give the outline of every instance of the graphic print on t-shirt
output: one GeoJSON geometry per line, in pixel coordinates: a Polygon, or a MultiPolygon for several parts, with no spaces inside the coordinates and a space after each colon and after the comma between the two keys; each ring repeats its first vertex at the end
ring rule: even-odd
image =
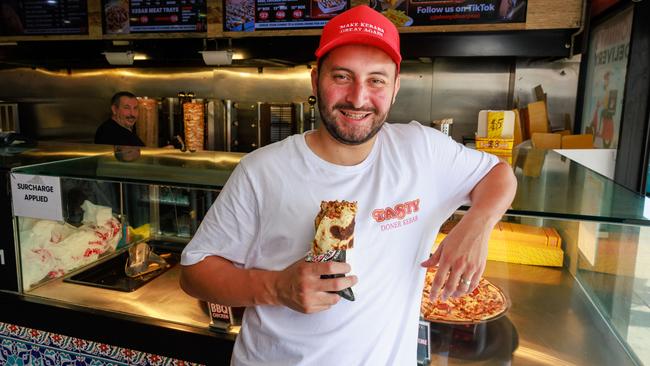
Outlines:
{"type": "Polygon", "coordinates": [[[418,217],[417,213],[420,209],[420,198],[415,199],[382,208],[373,209],[371,213],[373,219],[380,224],[380,230],[383,231],[398,229],[411,224],[417,221],[418,217]]]}

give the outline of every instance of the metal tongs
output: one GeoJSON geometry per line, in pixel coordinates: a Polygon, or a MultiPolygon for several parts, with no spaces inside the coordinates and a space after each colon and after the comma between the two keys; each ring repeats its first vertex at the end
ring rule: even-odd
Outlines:
{"type": "Polygon", "coordinates": [[[125,265],[125,272],[128,277],[136,277],[159,270],[168,266],[168,263],[162,258],[151,250],[151,248],[146,242],[141,242],[130,247],[128,251],[129,255],[128,259],[125,265]]]}

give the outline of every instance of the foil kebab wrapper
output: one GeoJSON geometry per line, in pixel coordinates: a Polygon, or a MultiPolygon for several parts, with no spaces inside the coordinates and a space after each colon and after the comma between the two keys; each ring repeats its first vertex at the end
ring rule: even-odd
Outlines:
{"type": "MultiPolygon", "coordinates": [[[[355,217],[357,209],[357,202],[339,201],[322,201],[320,210],[315,219],[315,237],[312,244],[312,247],[306,257],[306,261],[311,262],[325,262],[329,261],[346,262],[346,251],[353,248],[354,237],[355,217]]],[[[337,292],[341,297],[354,302],[354,295],[351,288],[347,288],[337,292]]],[[[322,275],[321,278],[331,278],[344,277],[344,274],[336,274],[332,275],[322,275]]]]}

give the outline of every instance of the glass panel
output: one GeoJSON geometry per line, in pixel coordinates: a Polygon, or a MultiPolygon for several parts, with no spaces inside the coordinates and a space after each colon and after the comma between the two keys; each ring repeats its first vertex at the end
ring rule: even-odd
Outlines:
{"type": "Polygon", "coordinates": [[[99,180],[66,178],[61,178],[63,222],[23,217],[16,217],[23,289],[29,290],[56,278],[62,277],[114,254],[133,242],[156,240],[159,245],[163,241],[166,250],[179,252],[192,236],[218,194],[218,190],[189,189],[185,187],[148,185],[144,184],[124,184],[99,180]]]}
{"type": "Polygon", "coordinates": [[[28,295],[96,309],[101,309],[138,317],[151,318],[204,328],[209,324],[210,320],[205,304],[185,294],[178,286],[180,252],[195,231],[219,193],[218,189],[200,189],[181,186],[120,183],[69,178],[62,178],[65,223],[16,217],[16,224],[20,227],[18,245],[23,255],[21,262],[24,292],[28,295]],[[80,256],[64,256],[67,263],[62,272],[45,261],[52,257],[54,263],[59,263],[62,253],[84,253],[94,245],[95,238],[90,236],[80,236],[79,232],[87,226],[99,231],[99,225],[79,224],[86,215],[85,206],[77,207],[79,202],[91,200],[107,204],[113,218],[119,219],[122,235],[119,242],[102,253],[94,253],[87,258],[80,256]],[[142,242],[147,242],[155,254],[164,259],[164,267],[137,277],[128,276],[125,267],[129,258],[128,249],[142,242]],[[61,252],[58,248],[59,242],[65,244],[61,252]],[[118,200],[113,201],[112,191],[118,200]],[[70,228],[62,232],[61,227],[70,228]],[[130,295],[136,290],[138,295],[130,295]]]}
{"type": "Polygon", "coordinates": [[[576,276],[605,318],[634,354],[644,363],[650,363],[650,349],[646,340],[650,337],[650,289],[649,285],[650,275],[650,249],[648,245],[650,237],[650,228],[621,225],[589,223],[580,223],[580,237],[593,239],[579,241],[576,276]]]}
{"type": "Polygon", "coordinates": [[[103,181],[70,179],[61,179],[63,222],[25,217],[16,217],[16,222],[23,290],[28,290],[54,279],[62,277],[76,270],[109,256],[126,245],[126,221],[122,213],[120,201],[121,184],[103,181]]]}
{"type": "Polygon", "coordinates": [[[646,183],[645,192],[646,196],[650,196],[650,165],[645,169],[647,169],[646,176],[646,183]]]}
{"type": "Polygon", "coordinates": [[[29,147],[14,146],[4,147],[0,147],[0,167],[7,168],[12,168],[20,166],[33,165],[68,159],[93,156],[103,154],[111,154],[114,147],[102,145],[86,145],[64,144],[57,144],[57,145],[29,147]]]}
{"type": "MultiPolygon", "coordinates": [[[[643,317],[648,311],[634,315],[642,292],[647,290],[645,279],[634,289],[630,283],[640,281],[633,272],[636,258],[634,245],[627,244],[639,239],[638,227],[569,220],[542,219],[511,215],[506,215],[493,231],[489,241],[486,267],[483,277],[500,288],[511,304],[504,315],[495,319],[466,326],[452,325],[442,322],[431,321],[432,364],[459,365],[476,362],[482,364],[615,365],[633,365],[632,348],[647,365],[650,360],[647,355],[641,356],[641,347],[635,346],[647,338],[650,320],[643,317]],[[590,283],[584,280],[585,268],[581,269],[577,280],[573,275],[575,267],[587,257],[597,257],[599,263],[629,278],[590,283]],[[592,287],[598,285],[599,298],[614,304],[613,311],[600,311],[594,305],[592,287]],[[619,247],[628,247],[614,256],[619,247]]],[[[459,218],[455,216],[442,227],[437,243],[459,218]]]]}
{"type": "Polygon", "coordinates": [[[513,158],[513,166],[518,182],[517,194],[511,208],[508,212],[513,214],[611,222],[644,225],[650,225],[650,215],[644,211],[650,204],[646,198],[621,186],[601,175],[551,150],[526,149],[522,148],[515,151],[513,158]]]}
{"type": "Polygon", "coordinates": [[[27,174],[31,174],[128,182],[147,183],[173,183],[180,186],[203,187],[222,187],[239,161],[243,154],[235,153],[204,151],[191,153],[185,153],[177,150],[128,147],[118,147],[119,149],[112,153],[64,161],[42,164],[14,169],[14,171],[27,174]]]}

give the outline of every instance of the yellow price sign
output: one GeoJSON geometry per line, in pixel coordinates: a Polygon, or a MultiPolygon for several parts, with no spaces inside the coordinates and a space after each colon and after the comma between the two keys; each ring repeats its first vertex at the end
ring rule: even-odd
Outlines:
{"type": "Polygon", "coordinates": [[[488,111],[487,120],[487,138],[498,138],[502,137],[503,128],[504,124],[504,111],[488,111]]]}

